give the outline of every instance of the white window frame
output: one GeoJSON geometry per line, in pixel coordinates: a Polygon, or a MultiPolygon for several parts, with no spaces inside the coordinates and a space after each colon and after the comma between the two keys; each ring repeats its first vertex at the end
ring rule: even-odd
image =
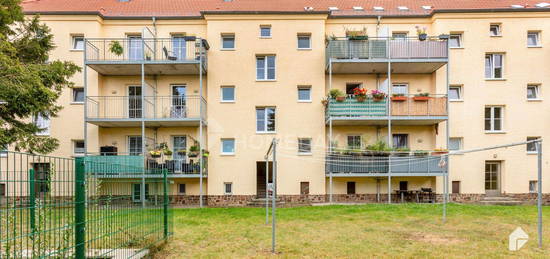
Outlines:
{"type": "Polygon", "coordinates": [[[223,185],[223,189],[224,195],[232,195],[233,193],[233,183],[231,182],[224,182],[223,185]],[[230,192],[227,192],[227,188],[228,184],[230,187],[230,192]]]}
{"type": "Polygon", "coordinates": [[[272,26],[270,25],[260,25],[259,30],[259,37],[262,38],[267,39],[272,37],[272,26]],[[263,34],[262,36],[262,29],[263,29],[265,28],[269,29],[269,35],[264,36],[263,34]]]}
{"type": "Polygon", "coordinates": [[[351,135],[347,135],[346,138],[346,148],[356,148],[361,149],[363,148],[363,144],[362,137],[361,135],[357,135],[353,134],[351,135]],[[350,146],[350,138],[355,138],[358,137],[359,139],[359,146],[350,146]]]}
{"type": "Polygon", "coordinates": [[[131,141],[131,138],[141,138],[142,143],[141,144],[139,149],[142,151],[137,155],[141,155],[144,152],[143,147],[143,143],[144,139],[139,135],[131,135],[127,136],[127,154],[129,155],[133,155],[134,153],[131,149],[130,145],[131,141]]]}
{"type": "MultiPolygon", "coordinates": [[[[529,154],[537,154],[538,152],[537,146],[536,143],[528,143],[526,146],[526,153],[529,154]],[[528,148],[533,147],[534,147],[534,150],[531,150],[528,148]],[[530,146],[531,145],[533,146],[530,146]]],[[[536,136],[531,136],[526,138],[526,141],[530,141],[538,139],[542,138],[540,136],[534,137],[536,136]]]]}
{"type": "Polygon", "coordinates": [[[500,23],[491,23],[490,26],[489,35],[492,37],[501,37],[502,35],[502,27],[500,23]],[[491,29],[494,25],[497,29],[497,34],[492,34],[492,30],[491,29]]]}
{"type": "Polygon", "coordinates": [[[538,48],[543,46],[541,46],[540,37],[541,35],[540,31],[528,31],[527,36],[527,47],[534,48],[538,48]],[[536,44],[534,45],[530,45],[529,38],[529,37],[532,33],[533,34],[536,36],[536,44]]]}
{"type": "Polygon", "coordinates": [[[220,89],[220,102],[225,103],[234,103],[236,99],[236,91],[235,86],[221,86],[220,89]],[[228,99],[224,99],[224,89],[233,89],[233,98],[232,100],[228,99]]]}
{"type": "Polygon", "coordinates": [[[464,48],[463,47],[463,33],[451,33],[450,35],[449,42],[451,42],[451,38],[455,37],[454,36],[458,37],[458,46],[451,46],[449,43],[449,48],[456,49],[464,48]]]}
{"type": "Polygon", "coordinates": [[[448,149],[451,150],[462,150],[463,148],[463,138],[461,137],[450,137],[449,140],[449,145],[448,149]],[[457,140],[458,142],[458,149],[451,149],[451,144],[450,146],[451,141],[454,141],[452,140],[457,140]]]}
{"type": "Polygon", "coordinates": [[[85,99],[87,98],[84,95],[84,88],[82,87],[73,87],[71,93],[72,91],[71,103],[74,104],[83,104],[85,99]],[[75,90],[77,89],[82,89],[83,96],[83,100],[81,101],[79,101],[75,100],[75,90]]]}
{"type": "Polygon", "coordinates": [[[235,50],[236,48],[236,39],[235,34],[227,33],[222,33],[221,36],[221,50],[235,50]],[[227,38],[232,38],[233,40],[233,48],[225,48],[224,45],[224,40],[227,38]]]}
{"type": "Polygon", "coordinates": [[[484,109],[484,121],[489,120],[490,122],[490,128],[489,130],[485,129],[485,123],[483,124],[484,126],[485,132],[490,133],[499,133],[504,132],[504,106],[485,106],[484,109]],[[500,120],[500,130],[495,130],[495,120],[496,118],[494,117],[495,111],[498,107],[499,108],[501,112],[500,111],[501,117],[499,118],[500,120]],[[485,118],[485,109],[488,109],[486,108],[490,108],[490,118],[485,118]]]}
{"type": "Polygon", "coordinates": [[[221,141],[221,147],[220,149],[221,155],[235,155],[236,151],[236,142],[235,138],[222,138],[221,141]],[[224,143],[227,141],[232,141],[233,145],[233,152],[228,152],[224,151],[224,143]]]}
{"type": "Polygon", "coordinates": [[[487,56],[490,56],[490,69],[491,73],[489,78],[485,73],[486,72],[484,69],[485,79],[494,80],[500,80],[504,79],[504,73],[505,59],[504,61],[505,55],[502,53],[487,53],[485,54],[484,65],[485,69],[487,69],[485,66],[485,61],[487,58],[487,56]],[[496,55],[501,56],[501,67],[500,65],[501,73],[501,77],[495,77],[495,69],[497,68],[495,64],[495,56],[498,56],[496,55]]]}
{"type": "Polygon", "coordinates": [[[256,129],[256,133],[261,133],[265,134],[265,133],[269,134],[276,133],[276,125],[277,125],[276,120],[277,116],[276,113],[276,107],[256,107],[255,111],[256,113],[256,125],[255,123],[256,129]],[[272,109],[275,114],[274,124],[274,128],[271,132],[271,130],[268,130],[268,110],[271,109],[272,109]],[[264,130],[262,131],[258,130],[257,125],[258,127],[258,120],[257,113],[258,115],[258,110],[262,110],[263,108],[264,117],[264,121],[263,126],[264,124],[264,130]]]}
{"type": "Polygon", "coordinates": [[[312,153],[312,138],[298,138],[298,154],[301,155],[311,155],[312,153]],[[301,149],[301,145],[309,145],[309,151],[303,152],[301,149]],[[304,141],[309,141],[309,144],[303,143],[301,142],[304,141]]]}
{"type": "Polygon", "coordinates": [[[538,191],[538,181],[536,180],[530,180],[529,183],[529,193],[537,193],[538,191]],[[533,189],[530,187],[534,186],[534,188],[533,189]]]}
{"type": "Polygon", "coordinates": [[[71,35],[71,50],[74,51],[83,51],[85,47],[84,35],[83,35],[77,34],[79,35],[71,35]],[[77,39],[82,39],[82,48],[77,48],[77,39]]]}
{"type": "Polygon", "coordinates": [[[451,99],[449,94],[449,101],[454,102],[458,102],[463,101],[463,89],[462,85],[453,85],[449,86],[449,91],[450,93],[450,90],[455,88],[458,89],[458,99],[451,99]]]}
{"type": "Polygon", "coordinates": [[[81,156],[85,155],[85,144],[85,140],[78,139],[80,140],[74,140],[72,141],[73,151],[73,155],[76,156],[81,156]],[[84,145],[84,147],[81,148],[81,151],[78,149],[77,150],[76,143],[78,142],[82,142],[84,145]],[[76,152],[79,151],[80,151],[80,152],[76,152]]]}
{"type": "Polygon", "coordinates": [[[303,102],[308,103],[312,102],[312,90],[311,86],[298,86],[297,89],[297,94],[298,102],[303,102]],[[308,90],[309,92],[309,99],[300,99],[300,90],[308,90]]]}
{"type": "Polygon", "coordinates": [[[526,89],[527,91],[527,95],[526,97],[528,101],[534,101],[541,100],[540,95],[540,85],[538,84],[528,84],[526,89]],[[535,90],[535,98],[529,98],[529,88],[534,88],[535,90]]]}
{"type": "Polygon", "coordinates": [[[276,81],[277,76],[276,75],[276,55],[257,55],[256,58],[256,81],[276,81]],[[257,63],[260,58],[264,59],[263,73],[263,77],[262,78],[258,78],[258,70],[259,68],[257,63]],[[270,68],[268,64],[268,59],[273,56],[273,78],[268,78],[269,73],[267,72],[270,68]]]}
{"type": "Polygon", "coordinates": [[[311,50],[312,48],[311,34],[302,33],[297,35],[297,49],[302,50],[311,50]],[[299,46],[300,38],[307,37],[308,41],[308,47],[304,48],[299,46]]]}
{"type": "Polygon", "coordinates": [[[405,93],[401,93],[405,95],[405,96],[409,95],[409,84],[407,83],[392,83],[392,94],[401,94],[396,91],[394,91],[396,87],[397,88],[404,88],[406,89],[405,93]]]}
{"type": "Polygon", "coordinates": [[[3,145],[5,146],[0,147],[0,157],[7,157],[8,155],[8,145],[3,145]]]}
{"type": "Polygon", "coordinates": [[[34,116],[34,124],[39,127],[44,129],[41,131],[36,133],[37,136],[48,136],[50,135],[51,127],[51,118],[42,115],[42,114],[38,114],[34,116]]]}

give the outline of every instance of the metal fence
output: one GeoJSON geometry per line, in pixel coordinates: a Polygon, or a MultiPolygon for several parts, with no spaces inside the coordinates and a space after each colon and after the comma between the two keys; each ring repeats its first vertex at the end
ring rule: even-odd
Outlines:
{"type": "Polygon", "coordinates": [[[141,96],[90,96],[86,98],[87,106],[87,118],[98,119],[132,119],[136,118],[155,119],[198,119],[206,117],[206,101],[202,96],[196,95],[187,95],[185,96],[143,96],[143,100],[141,96]]]}
{"type": "Polygon", "coordinates": [[[171,215],[169,209],[166,173],[157,178],[127,180],[121,179],[105,180],[92,177],[88,171],[98,167],[108,170],[104,163],[114,164],[114,161],[87,161],[83,158],[67,158],[3,151],[0,155],[0,258],[126,258],[133,257],[140,258],[149,253],[149,249],[166,239],[171,233],[171,215]]]}

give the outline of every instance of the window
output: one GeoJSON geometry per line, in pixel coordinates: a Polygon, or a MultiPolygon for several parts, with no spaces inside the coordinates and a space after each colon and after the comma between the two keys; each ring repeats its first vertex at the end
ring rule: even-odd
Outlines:
{"type": "Polygon", "coordinates": [[[307,34],[300,34],[297,36],[298,44],[298,49],[311,49],[311,35],[307,34]]]}
{"type": "Polygon", "coordinates": [[[185,194],[186,192],[186,184],[182,184],[180,183],[178,187],[178,193],[181,194],[185,194]]]}
{"type": "Polygon", "coordinates": [[[534,181],[529,181],[529,191],[530,193],[534,193],[538,192],[538,181],[532,180],[534,181]]]}
{"type": "Polygon", "coordinates": [[[273,55],[267,55],[265,56],[257,56],[256,59],[257,80],[275,80],[275,56],[273,55]]]}
{"type": "Polygon", "coordinates": [[[83,103],[84,101],[84,88],[72,88],[72,102],[75,103],[83,103]]]}
{"type": "Polygon", "coordinates": [[[72,49],[75,50],[83,50],[84,48],[84,36],[80,35],[74,35],[76,36],[72,36],[72,49]]]}
{"type": "Polygon", "coordinates": [[[356,194],[356,182],[347,182],[347,194],[356,194]]]}
{"type": "Polygon", "coordinates": [[[222,86],[221,89],[221,102],[234,102],[235,100],[235,87],[231,86],[222,86]]]}
{"type": "Polygon", "coordinates": [[[408,134],[393,134],[393,146],[396,148],[408,148],[408,134]]]}
{"type": "Polygon", "coordinates": [[[357,135],[349,135],[351,136],[347,136],[347,145],[349,149],[360,149],[362,145],[361,144],[361,136],[357,135]]]}
{"type": "Polygon", "coordinates": [[[143,60],[144,48],[143,50],[144,45],[144,41],[142,40],[141,35],[129,35],[127,36],[128,40],[128,59],[131,60],[143,60]]]}
{"type": "Polygon", "coordinates": [[[408,95],[408,84],[404,83],[395,83],[393,84],[392,85],[392,94],[399,94],[408,95]]]}
{"type": "Polygon", "coordinates": [[[355,92],[353,90],[356,88],[360,88],[362,84],[360,83],[346,83],[346,93],[347,95],[351,95],[355,92]]]}
{"type": "Polygon", "coordinates": [[[489,107],[485,107],[485,131],[491,132],[495,132],[502,131],[503,127],[503,107],[497,106],[491,106],[489,107]]]}
{"type": "Polygon", "coordinates": [[[8,145],[4,145],[0,146],[0,157],[7,157],[8,155],[8,145]]]}
{"type": "Polygon", "coordinates": [[[405,40],[407,38],[408,34],[407,32],[393,32],[392,34],[392,38],[401,40],[405,40]]]}
{"type": "Polygon", "coordinates": [[[265,133],[271,133],[275,132],[275,108],[273,107],[266,107],[264,108],[256,108],[256,123],[257,127],[256,131],[258,132],[265,133]]]}
{"type": "Polygon", "coordinates": [[[233,34],[222,34],[222,49],[225,50],[231,50],[235,49],[235,35],[233,34]]]}
{"type": "Polygon", "coordinates": [[[403,191],[407,191],[408,189],[408,181],[400,181],[399,184],[399,190],[403,191]]]}
{"type": "Polygon", "coordinates": [[[504,78],[503,77],[503,55],[501,54],[486,54],[485,57],[485,78],[492,79],[504,78]]]}
{"type": "Polygon", "coordinates": [[[128,136],[128,151],[129,155],[141,155],[142,153],[142,140],[141,136],[128,136]]]}
{"type": "Polygon", "coordinates": [[[233,194],[232,193],[232,183],[228,182],[230,183],[224,183],[224,194],[229,195],[233,194]]]}
{"type": "Polygon", "coordinates": [[[303,195],[309,195],[309,182],[300,182],[300,194],[303,195]]]}
{"type": "Polygon", "coordinates": [[[2,183],[1,185],[0,183],[0,197],[5,197],[6,195],[6,185],[2,183]]]}
{"type": "Polygon", "coordinates": [[[461,150],[462,148],[462,138],[458,137],[452,137],[454,138],[449,138],[449,145],[448,149],[451,150],[461,150]]]}
{"type": "Polygon", "coordinates": [[[301,102],[311,102],[311,87],[305,86],[299,86],[298,89],[298,101],[301,102]]]}
{"type": "Polygon", "coordinates": [[[451,34],[449,38],[449,47],[452,48],[461,48],[462,46],[462,35],[461,33],[457,33],[455,34],[451,34]]]}
{"type": "Polygon", "coordinates": [[[311,154],[311,138],[302,138],[298,139],[298,153],[303,154],[311,154]]]}
{"type": "MultiPolygon", "coordinates": [[[[141,202],[141,184],[133,184],[133,201],[136,202],[141,202]]],[[[144,186],[145,191],[144,195],[144,199],[147,200],[147,198],[149,195],[149,184],[146,183],[144,186]]]]}
{"type": "Polygon", "coordinates": [[[221,141],[222,145],[222,149],[221,151],[222,155],[231,155],[235,154],[235,139],[222,139],[221,141]]]}
{"type": "Polygon", "coordinates": [[[459,194],[460,192],[460,181],[452,181],[452,193],[455,194],[459,194]]]}
{"type": "Polygon", "coordinates": [[[530,47],[539,47],[540,45],[540,32],[528,32],[527,37],[527,46],[530,47]]]}
{"type": "Polygon", "coordinates": [[[41,195],[41,196],[46,193],[50,192],[50,177],[51,167],[50,163],[33,163],[32,165],[34,170],[35,176],[35,190],[36,194],[41,195]]]}
{"type": "Polygon", "coordinates": [[[501,36],[501,28],[500,24],[491,24],[490,27],[490,36],[501,36]]]}
{"type": "Polygon", "coordinates": [[[270,38],[271,36],[271,26],[269,25],[261,25],[260,28],[260,37],[265,38],[270,38]]]}
{"type": "Polygon", "coordinates": [[[528,85],[527,88],[527,99],[530,100],[535,100],[539,99],[539,86],[537,85],[528,85]]]}
{"type": "Polygon", "coordinates": [[[35,134],[37,135],[44,136],[50,135],[50,120],[49,116],[41,113],[40,113],[36,115],[34,119],[34,124],[41,130],[35,134]]]}
{"type": "MultiPolygon", "coordinates": [[[[537,153],[538,151],[536,142],[531,142],[526,145],[526,149],[527,153],[537,153]]],[[[536,140],[541,138],[539,137],[527,137],[527,141],[532,141],[536,140]]]]}
{"type": "Polygon", "coordinates": [[[449,89],[449,100],[453,101],[457,101],[462,100],[462,86],[450,86],[449,89]]]}
{"type": "Polygon", "coordinates": [[[85,151],[85,144],[84,140],[74,140],[73,143],[73,151],[74,155],[84,155],[85,151]]]}

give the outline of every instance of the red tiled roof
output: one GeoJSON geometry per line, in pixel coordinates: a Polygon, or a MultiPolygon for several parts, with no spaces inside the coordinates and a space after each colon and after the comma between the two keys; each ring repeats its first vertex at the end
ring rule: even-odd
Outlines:
{"type": "MultiPolygon", "coordinates": [[[[305,12],[304,7],[313,7],[313,12],[329,12],[328,7],[337,7],[338,11],[332,11],[331,16],[371,16],[375,15],[394,16],[429,15],[433,12],[456,11],[495,10],[534,11],[538,10],[545,11],[550,11],[550,7],[539,8],[535,5],[546,0],[235,0],[230,1],[218,0],[129,0],[125,1],[117,0],[23,0],[22,5],[26,13],[92,13],[99,14],[105,17],[187,17],[200,16],[204,13],[215,12],[305,12]],[[384,11],[373,11],[374,6],[384,7],[384,11]],[[408,11],[399,11],[398,6],[408,6],[408,11]],[[360,6],[365,9],[361,11],[353,10],[353,6],[360,6]],[[521,9],[513,8],[510,5],[521,5],[525,7],[521,9]],[[425,10],[421,6],[432,6],[431,10],[425,10]]],[[[550,0],[545,1],[550,4],[550,0]]]]}

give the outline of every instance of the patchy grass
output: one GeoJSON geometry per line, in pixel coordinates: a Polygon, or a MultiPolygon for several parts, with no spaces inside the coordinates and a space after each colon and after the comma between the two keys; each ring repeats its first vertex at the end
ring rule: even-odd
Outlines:
{"type": "Polygon", "coordinates": [[[195,209],[174,209],[174,235],[161,251],[155,253],[155,258],[188,258],[192,257],[217,258],[258,258],[270,257],[293,258],[297,257],[314,258],[393,258],[397,257],[458,258],[468,257],[483,258],[550,258],[550,207],[544,207],[545,236],[546,240],[542,250],[537,247],[536,206],[485,206],[449,204],[447,223],[442,223],[442,205],[422,204],[385,205],[371,205],[282,208],[277,210],[277,255],[271,254],[271,225],[265,225],[265,208],[217,208],[195,209]],[[530,235],[530,240],[519,252],[508,252],[508,235],[518,226],[523,228],[530,235]]]}

